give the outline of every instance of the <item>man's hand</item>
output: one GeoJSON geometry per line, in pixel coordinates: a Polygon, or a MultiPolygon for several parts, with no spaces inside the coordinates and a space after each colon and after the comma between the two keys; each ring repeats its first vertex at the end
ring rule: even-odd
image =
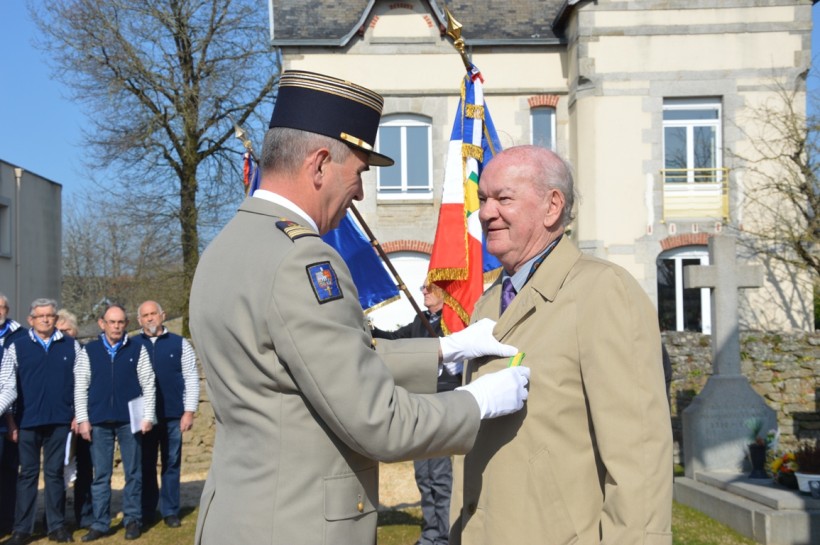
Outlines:
{"type": "Polygon", "coordinates": [[[527,386],[531,370],[527,367],[519,366],[508,368],[482,376],[469,384],[457,388],[457,390],[466,390],[474,396],[479,406],[481,419],[488,419],[509,414],[520,410],[528,396],[527,386]]]}
{"type": "Polygon", "coordinates": [[[82,438],[87,441],[91,442],[92,428],[90,422],[86,421],[78,425],[79,432],[82,438]]]}
{"type": "Polygon", "coordinates": [[[185,432],[190,430],[192,428],[194,416],[193,412],[185,411],[180,419],[180,428],[181,432],[185,432]]]}
{"type": "Polygon", "coordinates": [[[485,318],[456,333],[440,338],[442,357],[442,363],[460,362],[465,359],[470,359],[482,356],[513,356],[519,352],[515,347],[499,343],[493,336],[492,332],[496,322],[490,319],[485,318]]]}
{"type": "Polygon", "coordinates": [[[141,425],[141,432],[144,434],[148,434],[146,433],[150,432],[153,427],[153,423],[149,420],[142,420],[141,425]]]}
{"type": "Polygon", "coordinates": [[[71,422],[70,427],[71,432],[75,434],[76,436],[79,432],[79,427],[76,420],[76,418],[77,417],[73,418],[71,422]]]}

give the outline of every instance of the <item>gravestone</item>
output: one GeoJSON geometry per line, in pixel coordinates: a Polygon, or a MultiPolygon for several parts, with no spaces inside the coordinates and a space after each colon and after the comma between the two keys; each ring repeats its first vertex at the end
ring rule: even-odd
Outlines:
{"type": "Polygon", "coordinates": [[[685,475],[692,479],[697,472],[718,471],[742,472],[748,468],[747,446],[751,441],[751,431],[748,424],[752,418],[762,422],[761,435],[777,426],[776,414],[752,388],[747,378],[741,374],[739,332],[738,289],[762,286],[763,267],[737,264],[734,236],[714,236],[709,239],[708,247],[711,266],[688,266],[684,268],[684,288],[710,288],[711,296],[713,374],[709,378],[704,388],[682,414],[685,475]]]}

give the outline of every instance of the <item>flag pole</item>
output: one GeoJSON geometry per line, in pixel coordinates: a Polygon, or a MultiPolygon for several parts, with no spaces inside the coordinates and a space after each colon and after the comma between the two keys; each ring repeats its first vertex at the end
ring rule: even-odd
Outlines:
{"type": "Polygon", "coordinates": [[[401,279],[398,273],[392,264],[383,248],[372,232],[367,224],[354,205],[351,202],[350,209],[363,229],[371,244],[385,264],[392,275],[397,282],[397,286],[405,295],[411,304],[431,338],[436,338],[438,335],[410,293],[407,287],[401,279]]]}

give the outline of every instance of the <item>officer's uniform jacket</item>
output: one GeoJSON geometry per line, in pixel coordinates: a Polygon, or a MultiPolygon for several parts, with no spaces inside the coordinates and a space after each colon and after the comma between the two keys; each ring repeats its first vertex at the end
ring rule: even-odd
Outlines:
{"type": "MultiPolygon", "coordinates": [[[[522,364],[531,367],[528,402],[521,412],[482,422],[474,448],[466,457],[455,457],[450,545],[495,545],[501,543],[567,545],[671,544],[672,448],[670,417],[665,392],[658,321],[655,309],[636,281],[621,267],[583,255],[565,235],[499,318],[501,282],[492,285],[476,305],[472,320],[488,317],[497,320],[494,337],[526,353],[522,364]]],[[[465,369],[465,382],[507,366],[509,359],[482,358],[471,361],[465,369]]]]}
{"type": "Polygon", "coordinates": [[[378,462],[468,452],[479,426],[479,411],[470,393],[458,391],[437,395],[412,395],[396,382],[418,392],[435,393],[439,340],[379,341],[375,351],[348,269],[337,253],[309,229],[282,221],[300,219],[289,209],[258,198],[249,198],[203,254],[194,279],[190,305],[192,335],[203,364],[208,392],[216,418],[216,434],[211,468],[201,497],[196,544],[301,545],[375,545],[378,498],[378,462]]]}

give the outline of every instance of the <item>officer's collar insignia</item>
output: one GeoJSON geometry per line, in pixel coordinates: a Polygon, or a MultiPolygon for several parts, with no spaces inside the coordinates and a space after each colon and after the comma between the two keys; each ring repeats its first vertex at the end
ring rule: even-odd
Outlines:
{"type": "Polygon", "coordinates": [[[276,227],[282,231],[293,241],[303,237],[310,236],[316,237],[320,236],[310,229],[290,220],[284,219],[276,223],[276,227]]]}
{"type": "Polygon", "coordinates": [[[337,275],[328,261],[316,263],[307,266],[306,271],[317,299],[320,304],[343,298],[343,294],[339,285],[337,275]]]}

